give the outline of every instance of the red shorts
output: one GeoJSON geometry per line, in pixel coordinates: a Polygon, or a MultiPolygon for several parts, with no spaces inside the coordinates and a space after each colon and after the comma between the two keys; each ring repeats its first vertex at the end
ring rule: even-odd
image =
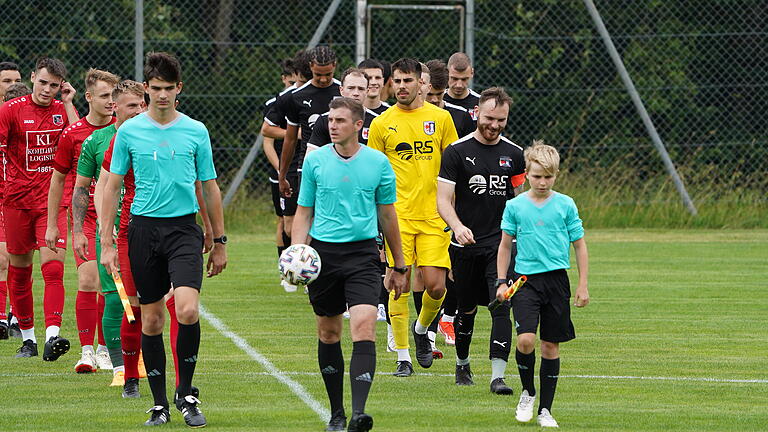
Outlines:
{"type": "Polygon", "coordinates": [[[6,243],[5,228],[3,212],[3,207],[4,206],[0,205],[0,243],[6,243]]]}
{"type": "Polygon", "coordinates": [[[127,296],[136,296],[137,292],[131,269],[131,267],[128,252],[127,230],[123,230],[121,229],[118,234],[117,242],[118,256],[118,260],[121,276],[125,290],[127,296]]]}
{"type": "MultiPolygon", "coordinates": [[[[47,209],[17,209],[4,207],[4,218],[5,225],[9,228],[6,233],[7,251],[12,254],[22,255],[34,250],[46,247],[45,236],[47,225],[47,209]]],[[[59,231],[59,236],[56,244],[58,248],[66,249],[67,234],[67,215],[65,207],[60,207],[57,219],[57,223],[59,231]]]]}
{"type": "MultiPolygon", "coordinates": [[[[84,261],[73,249],[73,253],[77,267],[86,262],[96,260],[96,247],[95,243],[96,237],[96,216],[95,212],[90,210],[86,212],[83,227],[83,231],[88,241],[86,257],[84,261]]],[[[73,220],[71,209],[71,207],[69,212],[70,216],[70,220],[73,220]]],[[[71,233],[74,240],[74,232],[71,233]]]]}

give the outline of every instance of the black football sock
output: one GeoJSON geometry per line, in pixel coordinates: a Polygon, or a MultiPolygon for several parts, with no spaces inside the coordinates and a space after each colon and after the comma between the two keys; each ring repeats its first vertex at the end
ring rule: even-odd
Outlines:
{"type": "Polygon", "coordinates": [[[340,341],[333,344],[326,344],[318,339],[318,362],[330,403],[331,412],[334,413],[340,410],[343,412],[343,385],[344,363],[340,341]]]}
{"type": "Polygon", "coordinates": [[[413,292],[412,295],[417,316],[419,315],[422,307],[422,298],[424,293],[423,291],[421,292],[413,292]]]}
{"type": "Polygon", "coordinates": [[[376,366],[376,358],[375,343],[372,341],[359,341],[353,343],[353,350],[350,365],[350,374],[352,405],[353,413],[364,412],[367,399],[372,383],[374,377],[376,366]]]}
{"type": "Polygon", "coordinates": [[[510,308],[509,303],[505,302],[491,312],[492,322],[489,355],[491,359],[496,358],[501,359],[507,362],[509,358],[512,335],[512,326],[510,316],[510,308]]]}
{"type": "Polygon", "coordinates": [[[541,358],[540,377],[541,394],[539,408],[539,415],[544,407],[551,412],[552,405],[555,394],[560,368],[560,359],[549,359],[541,358]]]}
{"type": "Polygon", "coordinates": [[[442,306],[443,310],[443,314],[449,316],[455,316],[457,312],[457,299],[454,285],[454,281],[452,280],[446,275],[446,295],[442,306]]]}
{"type": "Polygon", "coordinates": [[[286,248],[285,246],[277,246],[277,251],[278,257],[280,257],[282,253],[286,248]]]}
{"type": "Polygon", "coordinates": [[[534,383],[534,371],[536,358],[535,357],[535,350],[528,354],[524,354],[517,350],[516,351],[516,361],[523,389],[528,391],[529,396],[536,396],[536,391],[534,383]]]}
{"type": "Polygon", "coordinates": [[[154,404],[169,408],[166,391],[165,372],[166,360],[162,333],[155,336],[149,336],[142,333],[141,344],[144,362],[147,373],[147,377],[154,400],[154,404]]]}
{"type": "Polygon", "coordinates": [[[458,315],[458,324],[455,331],[456,338],[455,345],[457,358],[463,360],[469,358],[469,351],[472,338],[474,324],[476,313],[476,311],[470,314],[460,313],[458,315]]]}
{"type": "Polygon", "coordinates": [[[189,325],[178,323],[177,349],[179,378],[179,384],[176,392],[179,400],[191,393],[191,386],[197,360],[200,342],[200,327],[199,322],[189,325]]]}

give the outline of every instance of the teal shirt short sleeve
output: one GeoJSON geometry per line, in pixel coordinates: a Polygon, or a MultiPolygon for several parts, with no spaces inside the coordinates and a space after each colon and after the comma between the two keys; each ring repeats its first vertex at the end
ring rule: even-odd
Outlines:
{"type": "Polygon", "coordinates": [[[126,139],[126,134],[119,130],[115,139],[115,140],[110,168],[110,172],[119,175],[125,175],[131,166],[131,156],[128,147],[128,142],[126,139]]]}
{"type": "Polygon", "coordinates": [[[376,203],[380,205],[392,204],[396,202],[396,176],[387,158],[381,160],[383,163],[381,181],[376,191],[376,203]]]}
{"type": "Polygon", "coordinates": [[[515,219],[514,208],[512,200],[508,200],[505,207],[502,217],[501,224],[501,230],[507,234],[513,237],[517,235],[517,224],[515,219]]]}
{"type": "Polygon", "coordinates": [[[580,239],[584,236],[584,231],[582,221],[579,217],[578,210],[576,206],[574,200],[569,198],[569,206],[566,213],[566,225],[570,241],[572,242],[576,241],[580,239]]]}
{"type": "Polygon", "coordinates": [[[203,124],[199,130],[200,138],[195,156],[197,172],[197,180],[204,181],[215,179],[217,177],[212,155],[212,148],[209,133],[207,129],[203,124]]]}

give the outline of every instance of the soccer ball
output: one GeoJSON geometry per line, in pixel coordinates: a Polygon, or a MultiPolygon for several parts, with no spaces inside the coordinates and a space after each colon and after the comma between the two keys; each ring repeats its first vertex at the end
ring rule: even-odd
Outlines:
{"type": "Polygon", "coordinates": [[[319,255],[315,249],[307,245],[301,244],[297,244],[286,248],[282,253],[279,259],[279,269],[282,279],[293,285],[307,285],[316,280],[321,270],[321,261],[319,255]]]}

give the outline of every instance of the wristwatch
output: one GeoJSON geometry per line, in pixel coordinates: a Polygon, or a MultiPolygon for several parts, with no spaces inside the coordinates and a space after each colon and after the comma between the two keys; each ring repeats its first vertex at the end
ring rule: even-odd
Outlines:
{"type": "Polygon", "coordinates": [[[394,266],[393,268],[392,266],[393,271],[397,272],[401,274],[406,274],[408,270],[408,266],[398,267],[394,266]]]}
{"type": "Polygon", "coordinates": [[[509,279],[505,278],[498,278],[495,283],[495,287],[498,288],[500,285],[509,283],[509,279]]]}
{"type": "Polygon", "coordinates": [[[226,235],[222,235],[221,237],[217,237],[213,239],[213,242],[216,243],[223,244],[227,244],[228,240],[226,235]]]}

